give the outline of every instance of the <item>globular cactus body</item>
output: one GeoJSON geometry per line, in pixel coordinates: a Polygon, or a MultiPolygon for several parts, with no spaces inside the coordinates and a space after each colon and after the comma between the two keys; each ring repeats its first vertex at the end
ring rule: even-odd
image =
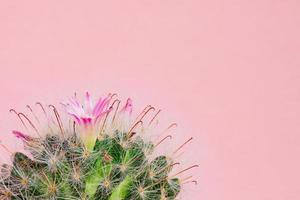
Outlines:
{"type": "MultiPolygon", "coordinates": [[[[79,106],[66,104],[67,111],[73,118],[74,122],[72,130],[65,129],[56,109],[53,106],[58,129],[49,131],[36,137],[30,136],[14,130],[14,134],[23,141],[27,155],[19,152],[13,154],[12,166],[3,165],[1,170],[0,199],[28,199],[32,200],[45,199],[63,199],[120,200],[174,200],[182,188],[178,178],[169,176],[175,162],[164,155],[152,156],[156,144],[147,140],[135,133],[132,124],[127,128],[122,125],[124,118],[114,116],[108,117],[112,112],[113,105],[109,103],[112,98],[110,95],[106,101],[102,100],[95,105],[91,116],[85,118],[79,115],[74,115],[69,109],[82,109],[89,109],[76,102],[70,102],[79,106]],[[110,125],[107,124],[110,118],[110,125]]],[[[131,100],[118,114],[131,113],[131,100]]],[[[90,103],[89,94],[86,101],[90,103]]]]}

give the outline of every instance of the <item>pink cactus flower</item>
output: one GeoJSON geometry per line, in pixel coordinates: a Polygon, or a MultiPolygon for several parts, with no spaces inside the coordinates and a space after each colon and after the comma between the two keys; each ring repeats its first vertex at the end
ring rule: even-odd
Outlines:
{"type": "MultiPolygon", "coordinates": [[[[84,100],[82,103],[77,99],[76,94],[74,97],[70,98],[68,102],[62,104],[64,107],[67,113],[73,117],[75,122],[79,125],[80,131],[80,136],[82,139],[88,150],[92,150],[96,140],[99,135],[101,131],[101,127],[103,127],[103,123],[105,123],[105,116],[111,112],[113,108],[111,101],[114,95],[109,95],[104,98],[100,98],[95,104],[88,92],[86,92],[84,100]]],[[[122,115],[125,114],[127,115],[132,113],[132,100],[128,99],[125,106],[118,112],[122,115]]]]}
{"type": "Polygon", "coordinates": [[[76,95],[68,100],[70,101],[62,104],[64,107],[67,113],[71,115],[79,125],[85,125],[83,126],[94,125],[99,121],[106,113],[110,111],[109,106],[112,96],[110,95],[102,99],[101,97],[95,104],[91,98],[90,94],[87,91],[85,97],[83,104],[82,105],[78,99],[77,99],[76,95]]]}

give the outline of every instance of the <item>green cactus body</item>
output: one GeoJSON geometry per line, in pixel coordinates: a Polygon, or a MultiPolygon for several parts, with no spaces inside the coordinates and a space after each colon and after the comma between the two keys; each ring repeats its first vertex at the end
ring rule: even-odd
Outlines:
{"type": "MultiPolygon", "coordinates": [[[[13,155],[12,165],[3,165],[1,170],[0,195],[0,199],[6,199],[19,200],[23,199],[34,200],[40,200],[44,199],[55,200],[61,199],[118,200],[172,200],[176,198],[181,189],[179,178],[169,176],[175,163],[163,155],[154,156],[153,152],[155,148],[155,144],[151,141],[147,141],[137,134],[132,132],[133,128],[121,128],[108,129],[102,128],[109,119],[102,120],[102,124],[95,134],[95,139],[86,138],[82,139],[81,135],[84,129],[76,128],[79,124],[74,123],[74,127],[71,132],[69,129],[64,129],[59,118],[57,117],[60,129],[39,137],[31,137],[15,131],[16,136],[23,140],[27,155],[18,152],[13,155]]],[[[112,123],[116,120],[114,115],[110,123],[112,123]]]]}
{"type": "Polygon", "coordinates": [[[14,156],[13,167],[9,177],[5,178],[1,184],[2,188],[9,188],[11,192],[11,199],[88,199],[111,200],[136,199],[162,199],[163,194],[168,199],[174,199],[180,190],[180,186],[171,187],[171,183],[166,179],[167,175],[170,170],[169,164],[164,156],[159,156],[151,162],[148,161],[143,148],[149,148],[151,144],[145,145],[141,139],[128,139],[128,144],[125,149],[120,145],[120,141],[117,134],[113,137],[106,135],[102,141],[97,140],[94,151],[88,153],[80,143],[73,142],[75,134],[69,138],[57,140],[58,136],[48,136],[42,141],[36,141],[36,145],[40,145],[46,148],[38,154],[35,153],[32,160],[22,153],[16,153],[14,156]],[[149,176],[151,170],[158,173],[149,176]],[[55,143],[53,142],[52,138],[56,138],[55,143]],[[162,189],[167,192],[162,193],[162,189]]]}

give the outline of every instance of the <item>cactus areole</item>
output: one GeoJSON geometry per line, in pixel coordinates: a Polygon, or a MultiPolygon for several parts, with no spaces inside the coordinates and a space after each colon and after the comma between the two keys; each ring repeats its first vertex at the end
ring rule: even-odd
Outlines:
{"type": "MultiPolygon", "coordinates": [[[[132,118],[132,100],[128,99],[126,103],[122,103],[118,100],[116,95],[109,95],[94,102],[87,92],[82,102],[75,95],[66,102],[62,103],[62,112],[52,105],[46,106],[39,102],[33,107],[27,106],[30,113],[24,114],[11,110],[26,128],[27,131],[13,131],[14,135],[24,143],[24,151],[12,153],[12,164],[1,164],[0,199],[28,199],[32,200],[47,199],[61,199],[122,200],[172,200],[176,198],[181,190],[182,182],[173,168],[178,164],[167,155],[154,155],[155,149],[163,140],[171,137],[165,135],[159,140],[146,140],[143,136],[143,131],[150,126],[155,123],[158,113],[153,107],[148,106],[138,115],[132,118]],[[32,111],[40,110],[45,122],[32,111]],[[151,118],[145,119],[151,112],[151,118]]],[[[4,144],[0,144],[5,148],[4,144]]]]}

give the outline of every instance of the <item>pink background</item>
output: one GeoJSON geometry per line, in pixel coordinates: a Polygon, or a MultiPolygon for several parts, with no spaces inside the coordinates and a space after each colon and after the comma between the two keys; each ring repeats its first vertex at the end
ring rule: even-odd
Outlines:
{"type": "Polygon", "coordinates": [[[184,199],[231,200],[300,200],[300,123],[300,27],[299,0],[280,0],[229,0],[225,1],[217,0],[204,1],[198,0],[169,0],[91,1],[25,1],[2,1],[0,7],[0,89],[1,93],[0,116],[1,139],[13,146],[13,141],[6,139],[16,120],[7,111],[12,107],[22,110],[26,104],[40,100],[46,102],[59,101],[70,95],[75,91],[82,92],[88,90],[98,95],[116,91],[122,97],[131,96],[139,108],[144,105],[151,103],[164,109],[167,116],[179,122],[180,130],[176,135],[181,140],[193,135],[196,139],[186,150],[194,153],[186,156],[192,162],[201,164],[199,169],[192,171],[200,184],[187,186],[187,193],[184,199]]]}

